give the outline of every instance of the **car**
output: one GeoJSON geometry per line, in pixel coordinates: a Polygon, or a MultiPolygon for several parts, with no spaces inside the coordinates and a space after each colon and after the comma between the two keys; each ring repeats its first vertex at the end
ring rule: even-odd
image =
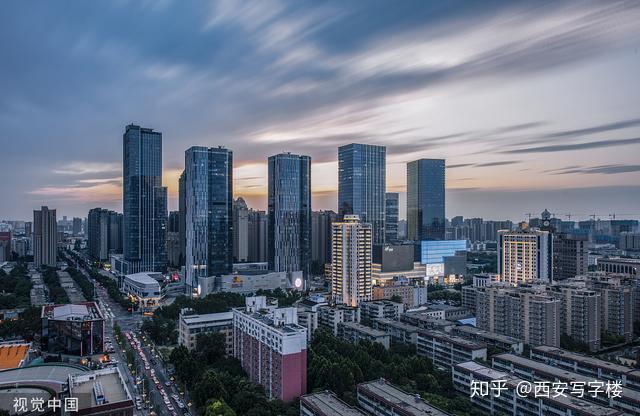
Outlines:
{"type": "Polygon", "coordinates": [[[167,409],[170,411],[174,411],[175,409],[170,403],[168,406],[167,404],[167,409]]]}
{"type": "Polygon", "coordinates": [[[182,402],[178,402],[177,405],[180,409],[184,409],[185,407],[183,403],[182,402]]]}
{"type": "Polygon", "coordinates": [[[171,381],[165,381],[164,385],[168,387],[170,387],[172,385],[171,381]]]}

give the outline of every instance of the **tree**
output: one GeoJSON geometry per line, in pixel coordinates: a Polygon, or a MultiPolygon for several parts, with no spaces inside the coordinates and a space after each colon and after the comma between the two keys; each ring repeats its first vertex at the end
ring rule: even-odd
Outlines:
{"type": "Polygon", "coordinates": [[[219,400],[210,401],[206,408],[205,416],[236,416],[236,414],[230,406],[223,400],[219,398],[219,400]]]}
{"type": "Polygon", "coordinates": [[[209,399],[223,399],[227,396],[227,392],[219,378],[213,370],[208,370],[198,381],[194,387],[192,397],[197,407],[203,407],[209,399]]]}
{"type": "Polygon", "coordinates": [[[226,348],[226,342],[225,335],[221,333],[203,333],[198,335],[196,342],[196,352],[203,363],[207,365],[213,364],[225,356],[226,348]]]}

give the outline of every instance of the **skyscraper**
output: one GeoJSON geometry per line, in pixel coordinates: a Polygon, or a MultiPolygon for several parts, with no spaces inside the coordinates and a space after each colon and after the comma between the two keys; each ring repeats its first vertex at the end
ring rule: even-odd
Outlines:
{"type": "Polygon", "coordinates": [[[186,227],[186,283],[192,294],[199,294],[199,279],[219,275],[231,273],[232,269],[233,243],[233,188],[232,184],[233,152],[222,147],[214,148],[195,146],[185,151],[185,185],[186,227]]]}
{"type": "Polygon", "coordinates": [[[122,214],[105,209],[97,208],[89,210],[88,219],[88,223],[87,236],[89,256],[95,260],[102,261],[109,260],[109,255],[115,253],[122,253],[122,214]]]}
{"type": "Polygon", "coordinates": [[[284,153],[268,157],[268,206],[269,268],[275,271],[302,271],[305,277],[308,277],[311,254],[311,157],[284,153]]]}
{"type": "Polygon", "coordinates": [[[398,231],[399,209],[399,193],[386,193],[385,202],[385,242],[394,242],[398,240],[398,231]]]}
{"type": "Polygon", "coordinates": [[[184,267],[186,259],[186,194],[185,173],[184,169],[179,178],[179,230],[178,228],[179,236],[179,265],[184,267]]]}
{"type": "Polygon", "coordinates": [[[349,215],[358,215],[361,220],[372,225],[373,233],[373,244],[384,244],[384,236],[386,177],[386,148],[382,146],[361,144],[350,144],[339,147],[338,152],[339,173],[338,178],[338,207],[340,216],[349,215]]]}
{"type": "Polygon", "coordinates": [[[343,221],[332,223],[332,255],[331,278],[331,291],[333,300],[337,303],[355,307],[361,302],[372,300],[372,229],[371,224],[360,222],[358,216],[352,215],[346,215],[343,221]]]}
{"type": "Polygon", "coordinates": [[[243,198],[239,197],[233,202],[233,224],[234,228],[233,243],[233,254],[234,262],[248,262],[249,240],[249,223],[248,225],[249,217],[249,210],[247,205],[243,198]]]}
{"type": "Polygon", "coordinates": [[[445,236],[445,161],[441,159],[420,159],[407,163],[407,205],[408,239],[416,241],[429,240],[443,240],[445,236]]]}
{"type": "Polygon", "coordinates": [[[316,263],[318,267],[324,267],[324,265],[331,262],[331,231],[332,223],[338,220],[337,215],[334,211],[326,210],[326,211],[312,212],[312,253],[311,257],[312,261],[316,263]]]}
{"type": "Polygon", "coordinates": [[[257,210],[250,209],[248,213],[248,262],[268,262],[268,218],[266,212],[257,210]]]}
{"type": "Polygon", "coordinates": [[[57,263],[57,232],[56,209],[51,210],[46,206],[42,206],[40,210],[34,210],[33,233],[33,241],[34,263],[35,267],[46,266],[56,267],[57,263]]]}
{"type": "Polygon", "coordinates": [[[72,230],[73,236],[79,236],[82,232],[82,219],[80,218],[74,217],[73,220],[72,230]]]}
{"type": "Polygon", "coordinates": [[[124,270],[127,274],[148,271],[165,271],[166,265],[167,188],[162,186],[162,134],[151,129],[129,124],[123,136],[123,238],[124,270]]]}

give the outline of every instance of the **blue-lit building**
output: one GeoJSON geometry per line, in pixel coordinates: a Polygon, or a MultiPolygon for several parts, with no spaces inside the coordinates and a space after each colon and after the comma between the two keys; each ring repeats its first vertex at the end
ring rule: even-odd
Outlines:
{"type": "Polygon", "coordinates": [[[308,276],[311,258],[311,157],[284,153],[268,157],[268,263],[271,270],[282,272],[302,271],[305,278],[308,276]]]}
{"type": "Polygon", "coordinates": [[[338,152],[339,173],[338,196],[338,206],[340,216],[349,215],[358,215],[361,221],[372,224],[373,236],[373,244],[384,244],[385,232],[385,203],[386,181],[386,148],[382,146],[361,144],[350,144],[339,147],[338,152]]]}
{"type": "Polygon", "coordinates": [[[399,210],[399,193],[386,193],[385,202],[385,242],[392,243],[398,240],[398,232],[399,210]]]}
{"type": "Polygon", "coordinates": [[[147,271],[165,271],[167,262],[166,241],[167,213],[167,188],[162,186],[162,134],[151,129],[133,125],[127,125],[123,138],[123,274],[128,274],[147,271]]]}
{"type": "Polygon", "coordinates": [[[195,146],[188,149],[185,154],[184,191],[186,254],[186,283],[192,294],[199,294],[200,279],[232,273],[233,261],[233,183],[232,179],[233,163],[233,152],[222,147],[214,148],[195,146]]]}
{"type": "Polygon", "coordinates": [[[444,275],[444,270],[445,258],[456,256],[457,253],[462,252],[466,252],[467,248],[467,240],[426,240],[421,242],[420,247],[420,262],[426,266],[428,276],[437,275],[444,275]]]}
{"type": "Polygon", "coordinates": [[[420,159],[407,163],[407,203],[408,239],[415,241],[432,240],[444,240],[445,236],[445,159],[420,159]]]}

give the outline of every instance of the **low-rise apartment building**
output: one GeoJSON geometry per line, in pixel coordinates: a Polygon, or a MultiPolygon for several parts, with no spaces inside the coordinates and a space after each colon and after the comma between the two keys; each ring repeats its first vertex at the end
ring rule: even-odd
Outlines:
{"type": "Polygon", "coordinates": [[[438,331],[427,331],[423,330],[418,333],[416,351],[418,355],[427,357],[432,361],[435,366],[447,370],[457,363],[479,359],[483,360],[487,360],[487,349],[486,345],[446,333],[438,331]]]}

